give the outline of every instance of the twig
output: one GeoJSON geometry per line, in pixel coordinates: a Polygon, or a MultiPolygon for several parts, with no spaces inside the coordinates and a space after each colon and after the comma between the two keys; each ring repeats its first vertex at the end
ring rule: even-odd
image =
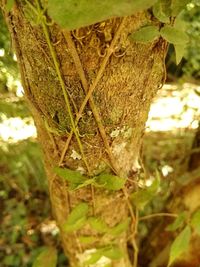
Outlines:
{"type": "MultiPolygon", "coordinates": [[[[71,51],[71,54],[74,60],[78,74],[79,74],[86,96],[82,104],[78,113],[75,121],[75,125],[77,125],[82,115],[84,109],[89,99],[89,102],[90,105],[97,124],[107,152],[109,156],[111,163],[116,171],[117,171],[117,167],[108,142],[105,130],[102,123],[102,120],[95,105],[94,101],[92,97],[92,94],[101,78],[106,67],[108,61],[111,55],[114,51],[114,47],[124,26],[125,18],[123,18],[121,23],[112,41],[110,46],[107,51],[107,53],[101,65],[95,80],[93,84],[89,87],[85,75],[80,59],[73,41],[71,35],[68,31],[64,31],[63,33],[71,51]]],[[[64,156],[68,148],[70,141],[70,140],[67,140],[65,147],[62,153],[62,158],[64,158],[64,156]]],[[[68,138],[69,139],[72,137],[70,134],[68,138]]]]}
{"type": "Polygon", "coordinates": [[[142,221],[157,217],[175,217],[175,218],[179,216],[177,214],[169,213],[154,213],[156,214],[152,214],[144,216],[139,218],[139,221],[142,221]]]}

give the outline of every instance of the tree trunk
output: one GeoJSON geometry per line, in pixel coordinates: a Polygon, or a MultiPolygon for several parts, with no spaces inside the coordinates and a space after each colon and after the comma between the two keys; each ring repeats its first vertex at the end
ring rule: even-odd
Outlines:
{"type": "Polygon", "coordinates": [[[109,245],[111,242],[119,246],[125,252],[125,257],[121,260],[112,261],[112,266],[128,267],[132,265],[128,255],[127,248],[130,233],[134,226],[134,214],[131,210],[127,197],[134,189],[134,180],[139,167],[138,161],[142,138],[149,109],[152,99],[162,84],[164,73],[164,61],[166,50],[166,42],[161,38],[147,44],[136,43],[130,40],[129,35],[151,19],[151,15],[146,12],[142,12],[126,18],[114,18],[94,25],[69,32],[61,29],[58,25],[45,26],[33,24],[33,18],[28,18],[27,7],[18,0],[10,13],[5,13],[3,0],[2,6],[12,38],[13,45],[18,59],[25,95],[30,105],[33,115],[38,134],[38,138],[44,153],[45,166],[48,179],[50,196],[54,215],[61,232],[63,247],[72,267],[82,266],[83,260],[91,249],[109,245]],[[105,239],[97,232],[93,230],[87,225],[75,233],[69,234],[64,231],[63,226],[71,210],[80,202],[87,202],[91,207],[88,215],[102,218],[110,228],[123,221],[132,214],[130,229],[114,239],[108,235],[105,239]],[[65,181],[55,174],[54,170],[55,166],[62,166],[72,170],[78,170],[88,176],[93,176],[103,172],[111,172],[124,178],[129,178],[124,190],[110,191],[90,186],[73,191],[69,190],[65,181]],[[66,105],[66,97],[69,100],[73,118],[76,117],[87,92],[94,89],[92,94],[80,117],[77,133],[82,145],[82,152],[76,135],[70,133],[72,126],[69,109],[66,105]],[[84,236],[93,236],[97,238],[95,242],[90,244],[80,244],[79,235],[84,236]],[[70,135],[73,135],[67,151],[65,151],[66,143],[70,135]],[[48,44],[48,35],[51,40],[48,44]]]}

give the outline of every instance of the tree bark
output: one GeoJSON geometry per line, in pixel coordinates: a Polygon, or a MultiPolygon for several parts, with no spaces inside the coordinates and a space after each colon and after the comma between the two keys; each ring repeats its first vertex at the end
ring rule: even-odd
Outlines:
{"type": "Polygon", "coordinates": [[[94,85],[95,89],[81,116],[78,126],[79,135],[83,147],[84,157],[80,152],[77,140],[73,135],[67,153],[62,153],[70,134],[71,126],[70,118],[63,94],[62,88],[43,27],[35,24],[28,19],[26,11],[27,6],[17,1],[11,12],[6,13],[4,7],[4,0],[2,6],[11,35],[17,57],[26,98],[29,103],[34,119],[38,134],[38,139],[43,149],[45,165],[48,179],[50,196],[54,215],[61,232],[63,247],[72,267],[82,266],[82,262],[88,250],[110,244],[111,241],[120,246],[125,254],[124,259],[112,262],[112,266],[119,267],[125,267],[132,266],[127,251],[128,238],[133,227],[134,221],[128,230],[114,240],[109,237],[104,239],[87,225],[76,233],[68,234],[64,231],[63,226],[72,208],[80,202],[88,202],[91,208],[89,214],[102,218],[111,228],[130,216],[130,210],[127,204],[127,197],[125,193],[130,194],[134,189],[134,182],[139,166],[138,162],[142,138],[149,109],[152,99],[162,84],[165,71],[164,62],[166,50],[166,42],[161,38],[147,44],[136,43],[130,40],[129,35],[152,19],[150,14],[143,12],[124,18],[115,18],[87,27],[68,32],[64,31],[56,24],[46,26],[57,60],[61,77],[75,118],[88,90],[94,85]],[[65,181],[55,174],[54,169],[58,165],[80,171],[89,176],[93,176],[106,171],[110,171],[125,178],[129,178],[124,190],[110,191],[88,186],[75,191],[69,191],[65,181]],[[97,237],[97,241],[89,245],[81,244],[78,238],[80,235],[97,237]]]}

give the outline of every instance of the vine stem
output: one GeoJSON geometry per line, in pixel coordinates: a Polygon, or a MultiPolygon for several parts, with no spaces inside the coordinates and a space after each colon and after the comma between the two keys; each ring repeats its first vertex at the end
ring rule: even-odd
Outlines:
{"type": "MultiPolygon", "coordinates": [[[[99,70],[95,79],[91,86],[89,87],[79,56],[74,43],[71,36],[70,32],[66,31],[63,31],[64,36],[69,47],[78,73],[80,77],[86,96],[84,100],[76,117],[75,124],[76,125],[77,125],[82,115],[84,109],[88,101],[92,110],[94,116],[100,133],[104,143],[106,150],[107,153],[110,159],[112,165],[115,170],[117,171],[117,167],[115,163],[115,160],[113,156],[107,139],[106,132],[102,123],[102,120],[93,99],[92,94],[101,78],[105,70],[108,61],[111,55],[114,51],[114,47],[119,37],[124,25],[125,19],[126,18],[123,18],[112,41],[110,46],[107,51],[105,58],[103,60],[99,70]]],[[[72,137],[72,136],[71,132],[66,143],[64,149],[62,153],[61,158],[63,160],[67,150],[68,150],[69,144],[72,137]]]]}
{"type": "MultiPolygon", "coordinates": [[[[58,60],[54,49],[51,43],[51,42],[48,29],[44,21],[44,19],[41,19],[41,22],[44,34],[50,51],[53,61],[56,71],[58,77],[62,90],[65,101],[70,119],[72,130],[74,133],[76,137],[79,147],[83,160],[89,173],[90,173],[90,168],[87,162],[86,158],[84,154],[83,147],[78,133],[76,129],[75,123],[68,96],[66,91],[64,82],[60,72],[58,60]]],[[[40,8],[38,1],[37,0],[38,8],[40,8]]]]}
{"type": "Polygon", "coordinates": [[[154,213],[156,214],[152,214],[145,216],[139,218],[139,221],[142,221],[157,217],[172,217],[176,218],[179,216],[177,214],[169,213],[154,213]]]}
{"type": "Polygon", "coordinates": [[[135,214],[135,219],[134,232],[133,241],[132,241],[134,249],[134,258],[133,267],[137,267],[138,265],[138,255],[139,251],[137,243],[136,237],[138,230],[139,216],[139,212],[137,208],[136,207],[135,214]]]}
{"type": "MultiPolygon", "coordinates": [[[[114,50],[114,46],[119,37],[124,25],[125,19],[124,17],[113,39],[101,66],[94,82],[89,88],[88,84],[82,64],[76,48],[71,36],[70,32],[66,31],[63,32],[64,36],[69,47],[78,73],[80,77],[86,96],[76,117],[75,124],[77,125],[81,117],[83,111],[88,100],[92,111],[96,121],[97,125],[103,141],[112,166],[116,174],[121,175],[116,164],[107,139],[106,132],[102,123],[102,120],[99,114],[93,99],[92,94],[101,78],[104,71],[109,58],[114,50]]],[[[135,232],[137,228],[138,222],[138,211],[135,216],[132,208],[126,188],[123,188],[122,190],[125,197],[130,214],[132,219],[132,225],[135,221],[135,226],[133,230],[134,233],[132,241],[132,244],[134,248],[134,267],[137,266],[138,253],[138,249],[137,244],[135,238],[135,232]]],[[[66,144],[61,156],[61,161],[63,160],[73,134],[73,132],[71,131],[66,143],[66,144]]]]}

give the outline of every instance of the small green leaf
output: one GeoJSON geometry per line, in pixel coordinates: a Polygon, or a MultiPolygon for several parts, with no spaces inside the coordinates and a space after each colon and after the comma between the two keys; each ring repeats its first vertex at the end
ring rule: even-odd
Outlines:
{"type": "Polygon", "coordinates": [[[95,178],[90,178],[92,179],[88,179],[81,183],[77,184],[72,184],[70,187],[70,189],[75,190],[85,187],[92,184],[95,184],[95,178]]]}
{"type": "Polygon", "coordinates": [[[105,222],[103,221],[102,220],[102,219],[94,217],[90,217],[88,220],[89,223],[91,227],[95,230],[100,233],[104,233],[108,231],[109,229],[109,228],[105,222]]]}
{"type": "Polygon", "coordinates": [[[131,220],[132,219],[128,218],[126,220],[120,223],[113,227],[109,230],[109,233],[114,236],[118,236],[127,230],[129,226],[131,220]]]}
{"type": "Polygon", "coordinates": [[[150,186],[146,188],[133,193],[130,197],[132,201],[133,205],[134,205],[139,209],[143,209],[156,195],[160,185],[160,179],[158,171],[156,174],[156,178],[150,186]]]}
{"type": "Polygon", "coordinates": [[[63,226],[63,229],[64,231],[69,233],[75,231],[76,231],[82,228],[85,224],[87,220],[86,216],[85,216],[81,218],[76,220],[77,221],[73,224],[69,224],[67,221],[63,226]]]}
{"type": "Polygon", "coordinates": [[[64,231],[69,232],[75,231],[79,229],[85,224],[86,220],[86,216],[89,209],[88,204],[84,203],[80,203],[73,209],[69,215],[67,220],[65,224],[63,226],[64,231]]]}
{"type": "Polygon", "coordinates": [[[50,15],[56,22],[62,26],[70,30],[90,25],[113,17],[116,17],[132,15],[133,13],[147,9],[153,5],[157,0],[100,0],[102,1],[96,0],[89,1],[87,0],[70,0],[66,1],[60,0],[48,0],[48,11],[50,15]]]}
{"type": "Polygon", "coordinates": [[[91,254],[89,259],[84,263],[89,265],[95,263],[103,256],[104,256],[112,260],[118,260],[124,256],[124,253],[116,246],[108,246],[106,247],[97,249],[94,253],[91,254]]]}
{"type": "Polygon", "coordinates": [[[167,0],[159,0],[153,7],[153,13],[156,18],[160,21],[165,23],[169,23],[170,19],[171,10],[170,7],[170,2],[169,0],[165,1],[167,0]]]}
{"type": "Polygon", "coordinates": [[[178,65],[181,61],[185,53],[185,50],[186,46],[183,42],[183,44],[174,44],[175,53],[176,57],[176,64],[178,65]]]}
{"type": "Polygon", "coordinates": [[[84,244],[90,244],[95,242],[96,240],[97,242],[97,238],[90,236],[80,236],[79,239],[80,242],[84,244]]]}
{"type": "Polygon", "coordinates": [[[170,43],[181,45],[186,44],[189,40],[189,38],[187,34],[181,30],[174,28],[175,27],[165,25],[160,31],[162,37],[170,43]]]}
{"type": "Polygon", "coordinates": [[[200,235],[200,210],[197,210],[192,216],[191,221],[191,225],[194,229],[196,232],[197,233],[200,235]]]}
{"type": "Polygon", "coordinates": [[[170,255],[169,262],[167,267],[168,267],[183,253],[188,249],[190,239],[191,235],[191,230],[189,226],[186,226],[176,238],[172,244],[171,247],[170,251],[170,255]]]}
{"type": "Polygon", "coordinates": [[[110,247],[106,248],[108,249],[104,249],[103,253],[103,257],[104,256],[112,260],[118,260],[124,256],[124,254],[118,247],[114,246],[110,247]]]}
{"type": "Polygon", "coordinates": [[[102,251],[103,250],[99,249],[95,251],[96,252],[91,253],[90,258],[83,263],[87,266],[88,265],[96,264],[95,263],[103,256],[102,251]]]}
{"type": "Polygon", "coordinates": [[[191,0],[172,0],[171,6],[172,12],[172,16],[177,16],[186,6],[190,1],[191,3],[191,0]]]}
{"type": "Polygon", "coordinates": [[[57,263],[57,250],[53,247],[47,247],[38,255],[33,264],[33,267],[45,267],[43,266],[50,267],[56,267],[57,263]]]}
{"type": "Polygon", "coordinates": [[[133,33],[130,35],[130,39],[137,42],[144,42],[144,43],[148,42],[152,42],[154,39],[159,37],[160,35],[159,31],[157,26],[146,26],[142,28],[141,28],[137,31],[133,33]]]}
{"type": "Polygon", "coordinates": [[[109,190],[120,190],[124,185],[126,181],[126,179],[106,173],[102,173],[96,177],[96,183],[102,187],[109,190]]]}
{"type": "Polygon", "coordinates": [[[71,170],[66,168],[61,168],[57,167],[55,168],[54,169],[56,174],[63,178],[67,180],[68,182],[77,184],[82,183],[85,181],[83,180],[87,178],[83,176],[80,172],[71,170]]]}
{"type": "Polygon", "coordinates": [[[14,4],[15,0],[7,0],[6,5],[6,11],[9,12],[10,12],[14,4]]]}
{"type": "Polygon", "coordinates": [[[172,224],[168,225],[166,228],[167,231],[175,231],[179,228],[182,227],[185,222],[186,218],[186,213],[184,212],[180,213],[179,215],[172,224]]]}

